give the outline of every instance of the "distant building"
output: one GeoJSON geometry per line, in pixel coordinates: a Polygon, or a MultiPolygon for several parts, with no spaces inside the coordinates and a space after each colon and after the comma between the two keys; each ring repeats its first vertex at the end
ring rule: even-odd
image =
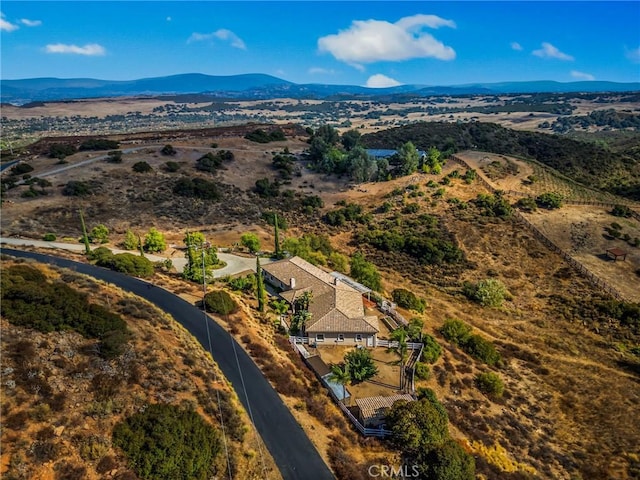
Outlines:
{"type": "Polygon", "coordinates": [[[309,290],[313,294],[309,308],[311,316],[305,327],[303,335],[308,337],[310,343],[360,345],[372,347],[376,345],[378,329],[378,317],[365,315],[362,293],[339,278],[333,276],[299,257],[294,257],[265,265],[262,269],[265,280],[270,284],[281,290],[279,296],[288,303],[293,311],[296,299],[309,290]]]}

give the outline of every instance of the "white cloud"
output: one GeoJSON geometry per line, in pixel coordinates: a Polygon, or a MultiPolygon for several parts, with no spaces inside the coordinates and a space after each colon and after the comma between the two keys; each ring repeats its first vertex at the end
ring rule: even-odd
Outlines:
{"type": "Polygon", "coordinates": [[[42,25],[42,21],[38,20],[32,20],[24,18],[19,21],[24,25],[30,27],[35,27],[40,26],[42,25]]]}
{"type": "Polygon", "coordinates": [[[399,61],[417,58],[434,58],[442,60],[451,60],[455,58],[456,54],[453,48],[445,45],[430,34],[422,31],[424,27],[435,28],[443,26],[455,28],[455,22],[432,15],[416,15],[409,17],[405,17],[394,23],[376,20],[353,21],[349,28],[338,33],[325,36],[318,39],[318,49],[322,52],[328,52],[337,59],[360,69],[362,63],[372,63],[380,61],[399,61]]]}
{"type": "Polygon", "coordinates": [[[308,69],[308,73],[314,75],[316,74],[333,75],[336,73],[335,70],[331,69],[327,69],[319,67],[312,67],[308,69]]]}
{"type": "Polygon", "coordinates": [[[189,43],[197,41],[203,41],[217,39],[223,40],[229,42],[231,46],[241,49],[246,50],[246,45],[242,39],[238,37],[235,33],[227,29],[220,29],[214,32],[203,34],[195,32],[191,35],[187,41],[189,43]]]}
{"type": "Polygon", "coordinates": [[[627,59],[628,59],[635,63],[640,63],[640,47],[637,47],[639,48],[628,50],[627,49],[626,55],[627,59]]]}
{"type": "Polygon", "coordinates": [[[370,76],[366,82],[365,86],[371,88],[384,88],[398,86],[403,84],[394,79],[389,77],[382,74],[375,74],[370,76]]]}
{"type": "Polygon", "coordinates": [[[46,53],[73,54],[91,56],[102,56],[106,54],[106,49],[102,46],[98,44],[87,44],[81,47],[76,45],[63,44],[59,43],[57,44],[50,44],[45,47],[46,53]]]}
{"type": "Polygon", "coordinates": [[[574,57],[571,56],[562,52],[557,48],[551,44],[547,42],[543,42],[541,49],[532,51],[533,55],[543,58],[552,58],[561,60],[570,61],[574,60],[574,57]]]}
{"type": "Polygon", "coordinates": [[[595,80],[595,77],[591,74],[573,70],[570,73],[572,77],[581,80],[591,81],[595,80]]]}
{"type": "Polygon", "coordinates": [[[523,47],[517,42],[511,42],[510,46],[511,46],[512,49],[518,51],[522,51],[523,49],[523,47]]]}
{"type": "Polygon", "coordinates": [[[4,14],[0,13],[0,31],[11,32],[17,30],[19,27],[16,25],[9,22],[4,18],[4,14]]]}

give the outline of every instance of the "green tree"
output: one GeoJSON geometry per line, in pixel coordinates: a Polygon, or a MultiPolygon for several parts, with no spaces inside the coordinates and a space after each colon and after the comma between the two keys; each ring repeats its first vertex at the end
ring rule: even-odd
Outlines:
{"type": "Polygon", "coordinates": [[[418,169],[420,158],[417,150],[415,146],[412,142],[407,142],[399,148],[397,153],[400,163],[400,176],[409,175],[413,173],[418,169]]]}
{"type": "Polygon", "coordinates": [[[242,245],[248,249],[252,253],[257,253],[260,249],[260,241],[257,235],[253,233],[246,233],[241,236],[241,241],[242,245]]]}
{"type": "Polygon", "coordinates": [[[537,196],[535,200],[537,204],[540,208],[544,208],[550,210],[560,208],[562,205],[563,197],[561,194],[554,192],[548,192],[537,196]]]}
{"type": "Polygon", "coordinates": [[[361,137],[361,133],[357,130],[352,129],[347,131],[342,134],[341,138],[341,142],[343,146],[347,152],[351,150],[358,145],[359,145],[361,137]]]}
{"type": "Polygon", "coordinates": [[[279,230],[277,213],[274,213],[274,242],[275,254],[276,258],[281,258],[282,255],[280,247],[279,230]]]}
{"type": "Polygon", "coordinates": [[[452,343],[461,344],[466,342],[470,336],[472,330],[471,326],[460,320],[456,319],[447,319],[439,330],[443,337],[452,343]]]}
{"type": "Polygon", "coordinates": [[[432,364],[436,362],[440,357],[442,352],[442,348],[437,342],[433,336],[425,334],[422,339],[424,346],[422,353],[422,361],[432,364]]]}
{"type": "Polygon", "coordinates": [[[135,250],[137,249],[139,244],[139,240],[133,232],[129,229],[125,232],[125,237],[122,243],[122,247],[126,250],[135,250]]]}
{"type": "Polygon", "coordinates": [[[329,254],[328,261],[329,265],[334,269],[339,272],[345,274],[348,272],[349,260],[347,256],[340,253],[334,251],[329,254]]]}
{"type": "Polygon", "coordinates": [[[86,225],[84,219],[82,209],[80,209],[79,212],[81,224],[82,232],[83,236],[82,237],[85,247],[85,254],[89,254],[91,250],[90,248],[89,237],[87,233],[86,225]]]}
{"type": "Polygon", "coordinates": [[[350,264],[350,271],[353,278],[364,285],[374,290],[380,291],[381,287],[381,276],[374,264],[367,261],[362,253],[356,252],[352,258],[350,264]]]}
{"type": "Polygon", "coordinates": [[[213,279],[213,273],[214,267],[220,263],[217,255],[216,248],[207,242],[203,233],[199,232],[188,233],[188,231],[183,241],[187,247],[186,255],[187,263],[184,268],[183,273],[183,278],[199,283],[203,283],[203,281],[211,282],[213,279]]]}
{"type": "Polygon", "coordinates": [[[420,453],[416,456],[415,463],[420,473],[420,478],[438,480],[475,480],[475,461],[473,457],[465,452],[463,448],[451,438],[440,445],[420,453]]]}
{"type": "Polygon", "coordinates": [[[439,402],[432,390],[426,389],[420,391],[421,398],[417,401],[409,402],[405,400],[396,401],[390,409],[386,416],[388,428],[393,432],[392,441],[406,454],[416,456],[421,452],[432,448],[443,443],[449,437],[447,412],[443,405],[439,402]]]}
{"type": "Polygon", "coordinates": [[[331,365],[331,373],[328,380],[338,383],[342,385],[343,393],[342,401],[344,402],[346,398],[346,386],[351,380],[351,376],[348,364],[344,364],[340,365],[331,365]]]}
{"type": "Polygon", "coordinates": [[[256,293],[258,301],[258,309],[260,312],[264,312],[266,297],[264,284],[264,280],[262,275],[262,271],[260,263],[260,257],[256,255],[256,293]]]}
{"type": "Polygon", "coordinates": [[[163,252],[166,248],[166,241],[164,235],[155,228],[152,227],[149,231],[145,236],[144,249],[149,252],[163,252]]]}
{"type": "Polygon", "coordinates": [[[92,242],[97,243],[107,243],[109,239],[109,230],[104,224],[100,224],[96,226],[91,230],[90,238],[92,242]]]}
{"type": "Polygon", "coordinates": [[[426,302],[424,300],[417,298],[414,293],[406,289],[400,288],[392,290],[392,297],[394,302],[400,307],[409,309],[414,310],[420,313],[423,313],[426,306],[426,302]]]}
{"type": "Polygon", "coordinates": [[[161,149],[161,153],[164,155],[166,155],[171,156],[176,155],[177,152],[172,145],[168,144],[161,149]]]}
{"type": "Polygon", "coordinates": [[[347,353],[344,358],[346,367],[348,367],[353,382],[362,382],[374,376],[379,372],[374,362],[371,352],[363,347],[359,349],[355,349],[347,353]]]}

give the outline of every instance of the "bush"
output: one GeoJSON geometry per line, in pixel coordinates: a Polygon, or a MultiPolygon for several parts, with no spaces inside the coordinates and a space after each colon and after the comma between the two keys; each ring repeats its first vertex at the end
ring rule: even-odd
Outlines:
{"type": "Polygon", "coordinates": [[[505,285],[501,281],[494,279],[486,279],[480,281],[475,284],[465,282],[463,289],[464,294],[470,299],[486,307],[500,307],[505,299],[508,295],[505,285]]]}
{"type": "Polygon", "coordinates": [[[241,236],[241,241],[242,245],[248,249],[252,253],[257,253],[260,249],[260,241],[257,235],[252,233],[246,233],[241,236]]]}
{"type": "Polygon", "coordinates": [[[176,155],[177,151],[169,144],[167,144],[161,149],[161,153],[164,155],[171,156],[176,155]]]}
{"type": "Polygon", "coordinates": [[[96,264],[103,267],[129,275],[142,278],[151,277],[154,273],[154,266],[152,262],[146,258],[139,255],[128,253],[122,253],[118,254],[103,255],[97,259],[96,264]]]}
{"type": "Polygon", "coordinates": [[[19,176],[26,174],[33,171],[34,167],[26,163],[22,162],[20,162],[12,167],[11,170],[12,175],[19,176]]]}
{"type": "Polygon", "coordinates": [[[102,138],[98,138],[96,139],[90,139],[83,141],[79,148],[80,151],[87,150],[94,150],[92,151],[101,150],[114,150],[119,148],[119,142],[102,138]]]}
{"type": "Polygon", "coordinates": [[[529,197],[525,197],[520,199],[516,202],[515,206],[519,209],[526,212],[531,212],[537,210],[537,204],[535,199],[529,197]]]}
{"type": "Polygon", "coordinates": [[[275,141],[283,141],[287,139],[281,129],[276,129],[270,132],[267,132],[261,129],[256,129],[251,132],[247,133],[244,138],[258,143],[267,143],[275,141]]]}
{"type": "Polygon", "coordinates": [[[118,150],[113,150],[115,151],[110,151],[107,156],[106,161],[110,163],[114,163],[118,164],[123,162],[122,154],[123,155],[122,151],[118,150]]]}
{"type": "Polygon", "coordinates": [[[458,443],[451,439],[448,439],[442,444],[419,454],[416,462],[421,478],[437,480],[475,480],[475,461],[473,457],[465,452],[465,451],[458,443]]]}
{"type": "Polygon", "coordinates": [[[422,354],[422,361],[432,364],[436,362],[440,357],[442,352],[442,348],[432,336],[424,333],[422,340],[424,346],[422,354]]]}
{"type": "Polygon", "coordinates": [[[464,344],[470,336],[472,330],[471,326],[458,319],[447,319],[439,330],[445,339],[455,344],[464,344]]]}
{"type": "Polygon", "coordinates": [[[149,172],[153,170],[151,166],[146,162],[145,161],[141,161],[133,164],[132,168],[134,172],[139,173],[144,173],[149,172]]]}
{"type": "Polygon", "coordinates": [[[365,260],[365,256],[358,252],[352,257],[350,264],[350,271],[351,275],[355,280],[372,289],[379,291],[381,288],[381,276],[374,264],[365,260]]]}
{"type": "Polygon", "coordinates": [[[164,235],[155,228],[151,228],[145,236],[144,243],[144,249],[149,252],[161,252],[166,250],[166,241],[164,235]]]}
{"type": "Polygon", "coordinates": [[[615,205],[610,213],[615,216],[620,217],[628,218],[632,216],[632,212],[630,208],[628,206],[624,205],[615,205]]]}
{"type": "Polygon", "coordinates": [[[561,194],[553,192],[547,192],[549,193],[544,193],[536,197],[535,201],[540,208],[550,209],[556,209],[561,207],[563,198],[561,194]]]}
{"type": "Polygon", "coordinates": [[[89,235],[90,240],[95,243],[107,243],[109,238],[109,231],[107,227],[103,224],[99,224],[92,229],[89,235]]]}
{"type": "Polygon", "coordinates": [[[502,380],[499,375],[493,372],[487,372],[479,374],[475,377],[475,381],[478,389],[482,392],[487,395],[495,398],[499,398],[503,395],[504,391],[504,384],[502,380]]]}
{"type": "Polygon", "coordinates": [[[497,351],[492,343],[486,340],[479,335],[472,335],[461,345],[467,353],[489,365],[493,365],[497,363],[501,360],[501,356],[497,351]]]}
{"type": "Polygon", "coordinates": [[[50,158],[64,159],[67,156],[72,155],[76,153],[76,149],[73,145],[61,143],[55,143],[50,146],[48,154],[50,158]]]}
{"type": "Polygon", "coordinates": [[[210,152],[201,157],[197,160],[196,167],[198,170],[213,173],[222,168],[223,163],[234,159],[234,155],[231,151],[227,150],[221,150],[215,153],[210,152]]]}
{"type": "Polygon", "coordinates": [[[181,179],[173,186],[173,193],[181,196],[215,201],[220,200],[221,196],[217,183],[200,178],[195,178],[191,179],[187,178],[188,179],[181,179]]]}
{"type": "Polygon", "coordinates": [[[164,480],[169,478],[179,480],[205,480],[211,478],[213,465],[222,448],[219,432],[208,423],[197,413],[190,409],[182,409],[173,405],[151,404],[144,411],[135,414],[116,425],[113,430],[113,444],[122,449],[130,466],[140,478],[147,480],[164,480]]]}
{"type": "Polygon", "coordinates": [[[222,290],[218,290],[205,294],[205,302],[206,310],[215,313],[222,315],[226,315],[231,314],[237,311],[238,307],[236,303],[228,293],[222,290]]]}
{"type": "Polygon", "coordinates": [[[277,197],[279,194],[279,184],[276,182],[272,182],[267,178],[263,178],[255,181],[255,191],[259,196],[264,197],[277,197]]]}
{"type": "Polygon", "coordinates": [[[69,181],[62,190],[62,194],[66,196],[85,196],[92,195],[94,192],[92,186],[88,182],[80,181],[69,181]]]}
{"type": "Polygon", "coordinates": [[[43,236],[43,240],[46,241],[56,241],[57,238],[55,234],[53,233],[47,233],[43,236]]]}
{"type": "Polygon", "coordinates": [[[165,163],[165,170],[168,172],[173,173],[177,172],[180,168],[180,164],[176,162],[173,161],[169,161],[165,163]]]}
{"type": "Polygon", "coordinates": [[[429,365],[425,363],[419,362],[415,364],[415,376],[419,379],[424,380],[428,380],[431,376],[431,371],[429,365]]]}
{"type": "Polygon", "coordinates": [[[426,302],[422,299],[417,298],[414,293],[408,290],[401,288],[392,290],[392,297],[394,302],[399,306],[407,309],[414,310],[420,313],[423,313],[426,306],[426,302]]]}

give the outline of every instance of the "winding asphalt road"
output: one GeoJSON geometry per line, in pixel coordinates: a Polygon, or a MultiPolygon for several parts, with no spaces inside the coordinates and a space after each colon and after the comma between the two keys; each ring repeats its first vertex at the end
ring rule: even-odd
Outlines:
{"type": "MultiPolygon", "coordinates": [[[[218,324],[207,317],[212,345],[211,354],[225,376],[230,381],[240,400],[253,419],[254,424],[285,480],[330,480],[334,477],[305,433],[260,370],[246,353],[229,334],[218,324]]],[[[206,324],[203,320],[203,312],[179,297],[159,287],[151,287],[144,281],[105,269],[52,256],[30,252],[2,248],[0,252],[17,257],[31,258],[43,263],[53,264],[76,271],[113,284],[148,300],[172,316],[182,325],[208,350],[208,340],[206,324]]]]}

